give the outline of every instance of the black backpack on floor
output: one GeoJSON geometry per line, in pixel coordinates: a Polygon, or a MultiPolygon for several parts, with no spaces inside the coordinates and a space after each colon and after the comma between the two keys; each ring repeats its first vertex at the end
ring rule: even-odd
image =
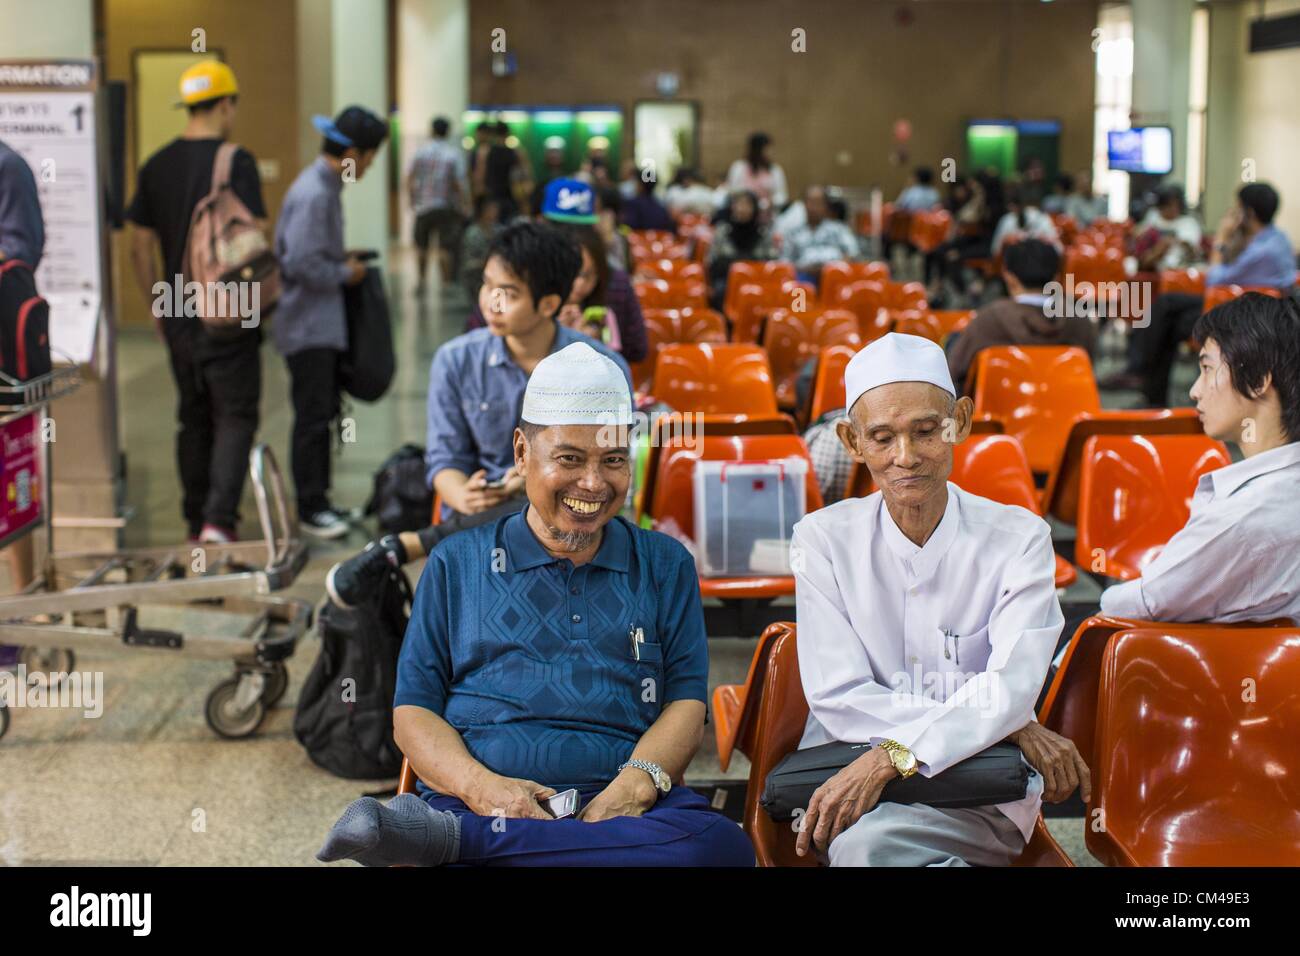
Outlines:
{"type": "Polygon", "coordinates": [[[351,779],[380,779],[398,776],[403,756],[393,740],[393,711],[398,659],[412,600],[410,584],[401,570],[393,569],[366,603],[346,611],[327,601],[317,617],[322,649],[302,689],[294,719],[294,734],[315,764],[338,776],[351,779]]]}
{"type": "Polygon", "coordinates": [[[365,507],[366,515],[376,515],[381,531],[386,534],[394,534],[404,531],[417,531],[430,525],[433,495],[426,483],[424,449],[408,443],[392,454],[374,474],[372,494],[365,507]]]}

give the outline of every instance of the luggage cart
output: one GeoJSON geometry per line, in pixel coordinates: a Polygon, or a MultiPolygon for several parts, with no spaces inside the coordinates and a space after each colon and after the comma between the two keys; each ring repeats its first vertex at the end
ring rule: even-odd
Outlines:
{"type": "MultiPolygon", "coordinates": [[[[289,517],[281,473],[269,448],[260,444],[251,449],[249,467],[263,539],[223,544],[184,544],[102,553],[53,551],[49,442],[39,440],[41,521],[27,532],[44,532],[44,558],[33,581],[19,594],[0,598],[0,644],[19,645],[18,663],[45,681],[73,671],[76,650],[117,650],[232,661],[235,674],[213,687],[205,702],[205,720],[216,734],[230,739],[250,736],[288,687],[286,660],[311,624],[312,605],[303,600],[273,595],[291,584],[306,562],[307,551],[289,517]],[[152,626],[141,613],[162,608],[185,619],[181,627],[152,626]]],[[[56,368],[52,373],[19,385],[0,385],[0,399],[10,403],[0,409],[0,425],[33,413],[43,422],[50,401],[75,389],[80,382],[76,368],[56,368]]],[[[0,699],[0,738],[8,728],[9,716],[0,699]]]]}

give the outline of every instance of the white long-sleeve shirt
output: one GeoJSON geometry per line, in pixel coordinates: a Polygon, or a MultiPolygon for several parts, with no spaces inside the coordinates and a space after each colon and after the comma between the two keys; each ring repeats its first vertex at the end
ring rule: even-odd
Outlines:
{"type": "Polygon", "coordinates": [[[1300,442],[1292,442],[1200,476],[1187,523],[1143,570],[1142,577],[1105,589],[1100,601],[1103,613],[1123,617],[1170,622],[1211,621],[1229,623],[1285,617],[1300,622],[1300,442]]]}
{"type": "MultiPolygon", "coordinates": [[[[846,499],[806,516],[794,528],[791,558],[796,580],[799,665],[810,713],[800,749],[832,741],[879,743],[890,737],[912,750],[922,774],[930,777],[1000,741],[1029,722],[1064,621],[1054,587],[1054,556],[1048,524],[1027,510],[968,494],[949,482],[946,512],[923,547],[915,546],[896,525],[878,492],[864,498],[846,499]]],[[[1035,773],[1025,799],[997,806],[1029,839],[1040,806],[1042,781],[1035,773]]]]}

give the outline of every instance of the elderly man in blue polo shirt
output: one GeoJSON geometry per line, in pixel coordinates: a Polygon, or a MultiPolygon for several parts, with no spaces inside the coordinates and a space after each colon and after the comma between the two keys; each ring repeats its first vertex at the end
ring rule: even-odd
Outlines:
{"type": "Polygon", "coordinates": [[[317,856],[326,861],[350,858],[367,865],[462,863],[484,865],[754,865],[748,838],[693,791],[677,785],[702,740],[706,708],[707,645],[694,561],[678,542],[617,517],[629,484],[628,428],[633,422],[630,391],[621,368],[586,342],[569,345],[539,362],[528,384],[513,444],[515,466],[526,487],[524,510],[449,537],[432,552],[419,583],[400,660],[394,714],[395,738],[420,778],[420,793],[400,795],[386,806],[369,797],[351,804],[317,856]],[[577,813],[560,819],[562,801],[548,799],[576,789],[577,813]]]}

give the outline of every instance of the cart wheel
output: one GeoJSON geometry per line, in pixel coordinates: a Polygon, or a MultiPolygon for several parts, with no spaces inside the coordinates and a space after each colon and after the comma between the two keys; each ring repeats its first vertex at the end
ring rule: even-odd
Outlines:
{"type": "Polygon", "coordinates": [[[20,653],[19,662],[25,667],[29,680],[35,675],[38,684],[48,690],[57,689],[62,680],[57,677],[51,682],[50,675],[69,674],[73,672],[75,665],[75,655],[71,649],[58,648],[24,647],[20,653]]]}
{"type": "Polygon", "coordinates": [[[262,702],[268,710],[275,707],[288,688],[289,678],[287,667],[283,661],[277,661],[271,666],[271,670],[264,672],[265,682],[262,697],[262,702]]]}
{"type": "Polygon", "coordinates": [[[0,738],[4,737],[9,727],[10,717],[7,706],[0,702],[0,738]]]}
{"type": "Polygon", "coordinates": [[[205,717],[212,730],[220,736],[230,739],[244,738],[254,733],[265,716],[266,705],[260,696],[242,710],[236,702],[241,677],[236,676],[217,685],[208,696],[205,707],[205,717]]]}

